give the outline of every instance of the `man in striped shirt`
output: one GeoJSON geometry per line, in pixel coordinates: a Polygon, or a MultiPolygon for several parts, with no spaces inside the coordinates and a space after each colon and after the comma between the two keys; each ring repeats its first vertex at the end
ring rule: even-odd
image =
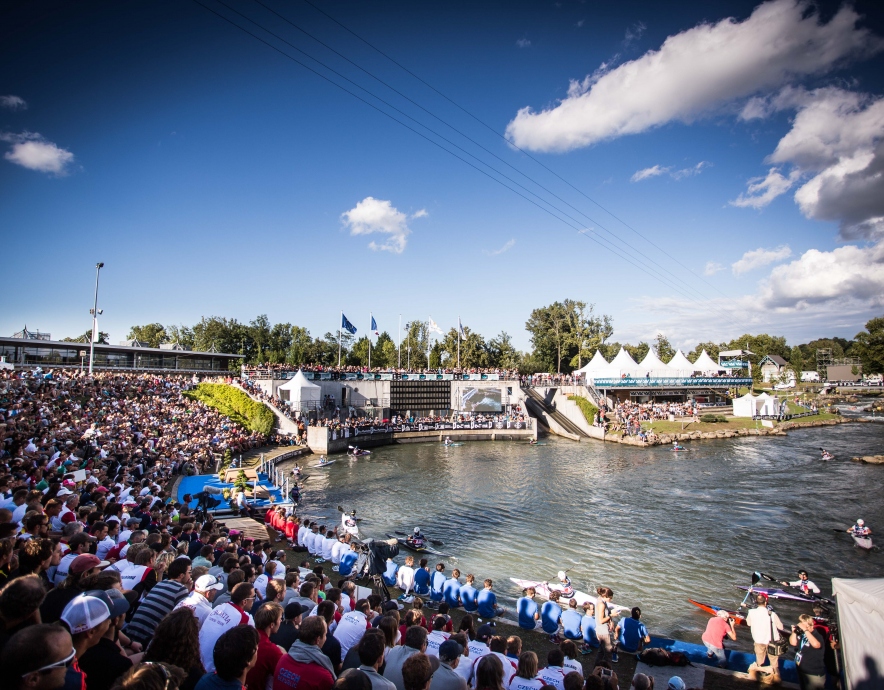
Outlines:
{"type": "Polygon", "coordinates": [[[158,624],[181,601],[189,594],[191,585],[191,560],[181,557],[172,562],[168,569],[168,579],[156,584],[142,602],[132,619],[126,626],[124,630],[125,634],[141,644],[146,648],[152,638],[158,624]]]}

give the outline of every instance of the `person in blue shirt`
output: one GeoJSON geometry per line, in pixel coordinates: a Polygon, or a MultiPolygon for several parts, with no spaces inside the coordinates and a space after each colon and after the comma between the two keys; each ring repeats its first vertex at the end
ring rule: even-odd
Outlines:
{"type": "Polygon", "coordinates": [[[581,627],[583,638],[583,645],[581,649],[582,653],[588,653],[594,649],[598,648],[599,644],[596,634],[595,605],[592,602],[586,601],[583,605],[584,614],[581,623],[581,627]]]}
{"type": "Polygon", "coordinates": [[[414,593],[421,596],[427,596],[430,592],[430,574],[427,566],[428,562],[427,558],[422,558],[418,569],[416,569],[414,579],[414,593]]]}
{"type": "Polygon", "coordinates": [[[444,574],[445,567],[443,563],[439,562],[435,567],[435,571],[432,573],[430,583],[431,588],[430,595],[431,601],[437,603],[443,601],[443,591],[446,578],[444,574]]]}
{"type": "Polygon", "coordinates": [[[386,562],[386,566],[384,574],[382,576],[384,583],[389,586],[394,586],[397,580],[396,576],[398,569],[398,565],[389,557],[386,562]]]}
{"type": "Polygon", "coordinates": [[[517,605],[518,623],[521,628],[529,630],[533,630],[536,626],[536,622],[540,617],[538,604],[533,599],[536,594],[535,587],[529,587],[525,589],[525,595],[517,600],[517,605]]]}
{"type": "Polygon", "coordinates": [[[572,598],[569,602],[568,607],[561,615],[561,620],[564,637],[569,640],[583,640],[581,628],[582,620],[582,614],[577,608],[577,604],[576,600],[572,598]]]}
{"type": "Polygon", "coordinates": [[[554,644],[558,645],[561,641],[558,635],[559,624],[562,614],[562,610],[558,603],[560,596],[558,591],[554,590],[550,592],[550,597],[549,601],[545,602],[541,608],[541,622],[543,630],[549,635],[549,640],[554,644]]]}
{"type": "Polygon", "coordinates": [[[469,613],[475,613],[478,609],[477,601],[478,595],[478,591],[473,587],[474,579],[474,574],[467,574],[465,584],[461,586],[459,593],[459,597],[465,611],[469,613]]]}
{"type": "Polygon", "coordinates": [[[450,609],[458,608],[461,602],[459,595],[461,587],[459,580],[461,573],[456,567],[452,572],[452,576],[445,581],[443,588],[443,596],[445,601],[450,609]]]}
{"type": "Polygon", "coordinates": [[[634,607],[631,612],[631,617],[623,620],[618,623],[615,632],[614,657],[616,661],[616,655],[619,649],[633,653],[639,651],[644,645],[650,643],[650,637],[646,626],[640,622],[641,612],[640,607],[634,607]]]}
{"type": "Polygon", "coordinates": [[[354,573],[354,566],[356,565],[358,558],[356,551],[356,543],[354,542],[351,546],[351,550],[342,555],[338,571],[340,576],[344,578],[352,576],[354,573]]]}
{"type": "Polygon", "coordinates": [[[492,591],[493,583],[492,579],[484,579],[484,589],[478,595],[477,600],[478,614],[483,619],[490,619],[504,614],[506,610],[496,604],[496,594],[492,591]]]}

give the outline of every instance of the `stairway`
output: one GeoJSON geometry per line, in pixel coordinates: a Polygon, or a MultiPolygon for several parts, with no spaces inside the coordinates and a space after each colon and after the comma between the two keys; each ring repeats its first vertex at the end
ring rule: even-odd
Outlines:
{"type": "Polygon", "coordinates": [[[284,415],[280,410],[270,403],[266,402],[251,394],[236,381],[232,384],[241,390],[254,400],[264,405],[271,410],[276,418],[276,427],[282,434],[297,436],[298,428],[296,423],[284,415]]]}

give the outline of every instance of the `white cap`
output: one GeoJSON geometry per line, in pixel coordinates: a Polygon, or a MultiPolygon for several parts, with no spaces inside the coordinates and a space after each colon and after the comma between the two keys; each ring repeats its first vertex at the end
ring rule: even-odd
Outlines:
{"type": "Polygon", "coordinates": [[[557,575],[560,580],[564,580],[566,579],[566,575],[565,571],[560,571],[562,570],[558,571],[557,575]]]}
{"type": "Polygon", "coordinates": [[[864,525],[864,520],[862,519],[857,519],[856,523],[859,525],[864,525]]]}
{"type": "Polygon", "coordinates": [[[73,494],[73,492],[66,488],[62,487],[63,488],[60,488],[56,495],[58,497],[63,497],[68,496],[73,494]]]}
{"type": "Polygon", "coordinates": [[[217,580],[214,576],[207,574],[197,578],[193,588],[198,591],[220,590],[225,586],[217,580]]]}
{"type": "Polygon", "coordinates": [[[413,531],[414,531],[415,534],[418,534],[420,532],[420,528],[419,527],[415,527],[413,531]]]}
{"type": "Polygon", "coordinates": [[[67,624],[72,635],[85,632],[94,628],[104,621],[110,618],[110,612],[107,605],[100,598],[83,595],[78,595],[67,604],[62,613],[61,620],[67,624]]]}

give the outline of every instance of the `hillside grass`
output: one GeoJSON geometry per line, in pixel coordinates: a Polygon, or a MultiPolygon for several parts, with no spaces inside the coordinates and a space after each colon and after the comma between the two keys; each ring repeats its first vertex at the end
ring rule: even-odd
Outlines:
{"type": "Polygon", "coordinates": [[[569,395],[567,399],[576,403],[583,415],[589,425],[593,425],[598,408],[583,396],[569,395]]]}
{"type": "Polygon", "coordinates": [[[265,405],[252,399],[244,392],[237,388],[225,384],[201,383],[194,389],[183,393],[188,397],[202,402],[228,417],[233,421],[252,431],[267,435],[272,433],[275,422],[275,417],[272,411],[265,405]]]}

